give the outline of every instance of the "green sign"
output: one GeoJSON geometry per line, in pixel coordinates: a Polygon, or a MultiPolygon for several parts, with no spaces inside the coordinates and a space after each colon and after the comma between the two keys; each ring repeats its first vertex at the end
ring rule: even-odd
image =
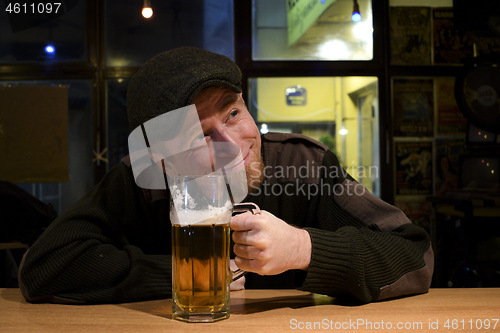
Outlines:
{"type": "Polygon", "coordinates": [[[291,46],[308,30],[330,5],[331,5],[338,0],[286,0],[287,4],[288,41],[288,45],[291,46]]]}

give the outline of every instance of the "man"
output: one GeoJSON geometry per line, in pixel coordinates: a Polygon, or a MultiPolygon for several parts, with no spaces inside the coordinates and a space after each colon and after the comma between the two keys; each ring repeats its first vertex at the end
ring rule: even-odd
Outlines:
{"type": "MultiPolygon", "coordinates": [[[[244,201],[256,203],[263,211],[259,215],[242,214],[232,218],[235,262],[241,269],[252,272],[246,276],[245,288],[296,288],[332,296],[352,295],[364,303],[404,295],[428,292],[433,269],[433,256],[429,237],[424,230],[411,224],[401,211],[375,197],[344,172],[334,154],[317,142],[300,135],[272,133],[261,136],[243,101],[241,93],[241,72],[229,58],[195,48],[187,47],[165,52],[149,60],[134,77],[129,85],[127,107],[131,129],[143,128],[149,120],[182,107],[195,103],[204,136],[203,140],[236,144],[240,149],[246,169],[249,194],[244,201]]],[[[124,302],[171,297],[170,225],[168,208],[169,192],[161,189],[151,190],[138,188],[128,157],[122,163],[111,170],[96,187],[56,220],[29,250],[20,271],[21,290],[28,301],[75,303],[124,302]]]]}

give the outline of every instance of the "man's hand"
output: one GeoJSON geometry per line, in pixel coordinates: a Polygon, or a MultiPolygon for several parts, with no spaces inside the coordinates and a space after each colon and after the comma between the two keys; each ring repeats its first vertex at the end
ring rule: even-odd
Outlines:
{"type": "Polygon", "coordinates": [[[290,225],[266,211],[261,211],[260,214],[253,215],[249,213],[240,214],[233,217],[230,225],[233,232],[235,263],[243,270],[256,273],[262,275],[276,275],[291,269],[298,269],[307,270],[310,262],[311,252],[311,242],[309,234],[306,230],[296,228],[290,225]]]}

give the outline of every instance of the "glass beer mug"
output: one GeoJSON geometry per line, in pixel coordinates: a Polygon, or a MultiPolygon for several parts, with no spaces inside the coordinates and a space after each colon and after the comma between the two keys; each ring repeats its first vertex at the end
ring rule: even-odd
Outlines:
{"type": "Polygon", "coordinates": [[[237,212],[250,211],[255,214],[259,212],[258,206],[251,204],[232,204],[230,190],[224,177],[219,175],[207,175],[205,176],[185,176],[171,177],[172,185],[169,184],[172,196],[171,200],[170,217],[172,225],[172,315],[173,319],[191,322],[211,322],[227,318],[230,314],[230,283],[245,274],[243,270],[231,271],[229,266],[230,242],[230,222],[232,214],[237,212]]]}

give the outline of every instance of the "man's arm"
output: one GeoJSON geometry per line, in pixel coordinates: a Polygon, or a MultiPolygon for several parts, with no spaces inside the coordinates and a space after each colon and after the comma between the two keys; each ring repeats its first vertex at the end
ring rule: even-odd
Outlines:
{"type": "Polygon", "coordinates": [[[20,273],[20,283],[23,294],[28,301],[35,302],[86,303],[102,303],[123,302],[165,297],[169,297],[171,292],[171,258],[166,255],[147,255],[137,246],[129,242],[129,234],[135,230],[137,234],[141,233],[142,224],[146,225],[150,219],[141,191],[136,188],[133,178],[126,166],[121,165],[106,175],[102,182],[71,208],[54,221],[29,250],[24,258],[20,273]]]}
{"type": "MultiPolygon", "coordinates": [[[[413,225],[399,209],[384,202],[370,193],[360,184],[356,182],[349,176],[344,179],[322,176],[326,188],[335,189],[335,193],[312,196],[310,201],[308,210],[314,214],[312,227],[297,229],[265,211],[260,215],[242,214],[233,218],[231,227],[239,232],[234,232],[236,263],[243,269],[263,275],[279,273],[289,269],[297,269],[297,263],[303,262],[303,255],[310,255],[310,261],[306,273],[297,273],[296,277],[302,275],[301,288],[308,291],[330,295],[350,294],[365,302],[369,302],[397,296],[427,292],[430,285],[433,269],[433,255],[429,236],[423,229],[413,225]],[[297,230],[309,232],[310,251],[304,244],[308,244],[307,238],[297,236],[297,230]]],[[[336,157],[329,151],[325,156],[325,165],[339,167],[336,157]]],[[[296,207],[288,207],[291,211],[296,207]]]]}
{"type": "MultiPolygon", "coordinates": [[[[434,264],[434,257],[429,235],[424,229],[412,224],[401,210],[383,201],[372,194],[363,186],[348,175],[344,178],[323,177],[324,181],[334,188],[335,195],[324,195],[313,198],[312,206],[317,207],[317,228],[308,228],[313,244],[312,258],[308,273],[301,288],[316,292],[333,291],[340,293],[345,290],[364,301],[373,301],[400,296],[427,292],[431,283],[434,264]],[[330,271],[330,278],[325,278],[325,270],[330,271]]],[[[334,154],[328,152],[324,158],[324,165],[340,167],[334,154]]]]}

